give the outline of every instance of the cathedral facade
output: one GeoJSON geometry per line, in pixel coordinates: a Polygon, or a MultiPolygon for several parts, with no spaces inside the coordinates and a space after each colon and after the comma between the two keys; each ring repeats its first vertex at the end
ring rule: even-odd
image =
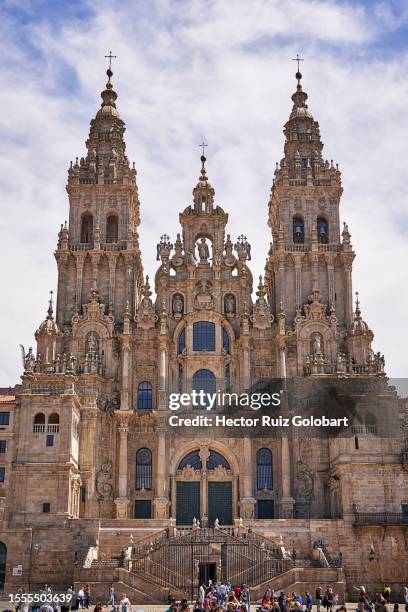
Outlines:
{"type": "MultiPolygon", "coordinates": [[[[158,267],[153,280],[144,275],[138,237],[141,210],[134,163],[131,167],[125,149],[125,125],[118,112],[110,68],[101,106],[91,124],[85,155],[68,169],[69,222],[61,226],[55,256],[58,268],[58,287],[55,308],[51,298],[45,320],[35,332],[37,348],[25,354],[22,381],[11,395],[1,397],[0,421],[5,442],[0,533],[0,578],[5,589],[34,588],[45,581],[63,589],[72,581],[91,582],[95,592],[108,581],[124,585],[135,601],[158,601],[165,589],[193,590],[203,579],[234,579],[261,590],[266,583],[287,589],[294,585],[333,584],[338,591],[352,593],[353,583],[379,589],[387,581],[397,590],[408,577],[402,561],[408,550],[408,450],[405,437],[405,406],[386,379],[383,356],[372,351],[373,333],[362,317],[358,297],[354,305],[352,285],[353,250],[349,228],[340,224],[341,174],[337,166],[323,158],[319,126],[308,107],[299,72],[290,115],[284,127],[285,142],[282,160],[277,163],[268,205],[268,221],[271,232],[264,274],[257,282],[254,300],[250,244],[243,234],[234,240],[228,233],[228,214],[218,203],[208,176],[204,155],[191,204],[179,213],[180,231],[174,238],[162,234],[157,246],[158,267]],[[244,429],[234,437],[224,429],[193,428],[179,436],[169,426],[169,394],[203,390],[241,393],[274,380],[283,388],[287,381],[297,381],[307,395],[319,382],[353,386],[349,394],[359,403],[348,432],[353,435],[318,437],[244,429]]],[[[283,412],[292,413],[291,396],[284,393],[283,412]]],[[[189,416],[204,414],[201,406],[189,416]]]]}

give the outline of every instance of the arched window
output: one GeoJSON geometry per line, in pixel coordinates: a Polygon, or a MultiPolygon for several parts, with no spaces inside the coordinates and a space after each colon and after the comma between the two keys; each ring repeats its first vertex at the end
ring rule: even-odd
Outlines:
{"type": "Polygon", "coordinates": [[[184,457],[179,464],[178,469],[181,470],[188,466],[193,467],[191,468],[196,469],[201,470],[202,466],[202,461],[201,463],[200,455],[198,450],[196,450],[191,452],[184,457]]]}
{"type": "Polygon", "coordinates": [[[118,218],[116,214],[111,214],[107,216],[106,223],[106,243],[116,243],[118,239],[118,218]]]}
{"type": "Polygon", "coordinates": [[[7,552],[7,548],[5,544],[2,542],[0,542],[0,590],[4,590],[6,571],[7,552]]]}
{"type": "Polygon", "coordinates": [[[299,216],[295,216],[293,219],[293,242],[296,244],[303,244],[305,240],[304,227],[304,223],[303,219],[299,216]]]}
{"type": "Polygon", "coordinates": [[[135,487],[137,491],[142,489],[147,490],[152,490],[152,454],[150,449],[145,448],[141,448],[137,450],[136,457],[136,482],[135,487]]]}
{"type": "Polygon", "coordinates": [[[269,448],[260,448],[257,453],[257,490],[272,490],[273,488],[272,459],[272,454],[269,448]]]}
{"type": "MultiPolygon", "coordinates": [[[[178,469],[181,470],[186,467],[189,466],[197,470],[202,470],[202,462],[200,456],[199,450],[194,450],[189,453],[183,458],[179,464],[178,469]]],[[[221,454],[211,449],[206,464],[206,468],[209,470],[213,470],[219,466],[223,467],[228,470],[231,470],[230,466],[228,462],[221,454]]]]}
{"type": "Polygon", "coordinates": [[[230,341],[228,333],[224,327],[222,329],[223,347],[223,351],[224,349],[225,353],[230,354],[230,341]]]}
{"type": "Polygon", "coordinates": [[[182,354],[186,347],[185,328],[183,328],[179,335],[178,340],[178,354],[182,354]]]}
{"type": "Polygon", "coordinates": [[[48,419],[47,432],[50,433],[58,433],[59,431],[59,415],[56,413],[52,413],[49,417],[48,419]]]}
{"type": "Polygon", "coordinates": [[[200,321],[193,324],[193,351],[215,351],[215,323],[206,321],[200,321]]]}
{"type": "Polygon", "coordinates": [[[141,382],[138,387],[138,391],[137,408],[139,410],[152,410],[152,387],[151,383],[147,382],[141,382]]]}
{"type": "Polygon", "coordinates": [[[46,420],[45,418],[45,414],[41,413],[37,413],[34,418],[33,432],[36,433],[41,433],[45,432],[45,424],[46,420]]]}
{"type": "MultiPolygon", "coordinates": [[[[201,369],[196,372],[193,376],[193,390],[198,392],[203,391],[207,394],[216,394],[216,378],[214,374],[209,370],[205,369],[201,369]]],[[[196,408],[201,409],[206,409],[210,405],[207,396],[199,404],[196,408]]]]}
{"type": "Polygon", "coordinates": [[[93,239],[93,217],[91,213],[86,213],[82,216],[81,223],[81,243],[91,243],[93,239]]]}
{"type": "Polygon", "coordinates": [[[221,454],[216,451],[210,449],[210,452],[209,457],[207,461],[207,469],[212,470],[220,466],[226,468],[224,469],[230,470],[230,466],[228,462],[221,454]]]}
{"type": "Polygon", "coordinates": [[[320,216],[317,220],[317,227],[318,241],[323,244],[327,244],[329,241],[329,230],[328,223],[325,218],[321,217],[320,216]]]}

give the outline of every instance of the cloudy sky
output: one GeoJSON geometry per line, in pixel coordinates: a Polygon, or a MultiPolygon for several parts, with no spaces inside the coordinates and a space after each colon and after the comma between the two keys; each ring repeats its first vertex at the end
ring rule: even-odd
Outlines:
{"type": "Polygon", "coordinates": [[[406,2],[295,0],[144,0],[122,1],[2,0],[0,11],[2,110],[0,114],[1,294],[0,386],[18,383],[22,368],[18,344],[33,345],[33,332],[45,315],[49,290],[56,288],[56,265],[53,257],[59,226],[67,217],[66,174],[70,160],[84,154],[90,119],[95,115],[106,79],[106,55],[111,48],[115,55],[113,83],[118,94],[118,108],[127,125],[126,139],[129,158],[136,163],[142,208],[140,235],[146,274],[155,274],[155,244],[163,231],[174,237],[178,229],[178,214],[191,200],[191,192],[199,173],[199,142],[207,140],[208,175],[216,191],[216,201],[230,213],[230,232],[234,238],[244,230],[252,244],[254,277],[262,272],[270,238],[267,222],[267,204],[275,163],[282,157],[283,141],[282,127],[289,116],[295,83],[293,58],[298,51],[305,59],[302,65],[304,89],[309,93],[309,106],[321,126],[325,157],[338,162],[343,174],[342,220],[348,221],[356,254],[353,289],[359,289],[363,314],[375,333],[374,349],[385,353],[388,373],[395,378],[406,376],[408,281],[407,233],[408,229],[407,194],[408,11],[406,2]]]}

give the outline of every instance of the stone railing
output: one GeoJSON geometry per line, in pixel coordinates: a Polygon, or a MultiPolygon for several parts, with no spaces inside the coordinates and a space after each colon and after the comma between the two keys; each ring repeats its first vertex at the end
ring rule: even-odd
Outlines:
{"type": "Polygon", "coordinates": [[[364,435],[364,434],[369,435],[377,435],[377,426],[375,425],[353,424],[351,428],[353,434],[364,435]]]}
{"type": "Polygon", "coordinates": [[[316,540],[313,544],[313,550],[317,550],[319,554],[320,559],[325,567],[338,568],[342,567],[342,556],[341,552],[338,558],[332,557],[327,548],[326,544],[321,540],[316,540]]]}
{"type": "Polygon", "coordinates": [[[404,515],[403,513],[393,512],[355,512],[354,515],[354,525],[408,525],[408,515],[404,515]]]}

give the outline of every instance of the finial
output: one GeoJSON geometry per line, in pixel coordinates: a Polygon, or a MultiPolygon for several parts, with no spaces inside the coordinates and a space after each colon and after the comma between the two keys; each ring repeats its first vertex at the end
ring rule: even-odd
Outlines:
{"type": "MultiPolygon", "coordinates": [[[[112,50],[111,52],[110,50],[109,55],[105,55],[105,58],[109,59],[109,67],[108,69],[111,73],[112,59],[116,59],[117,57],[116,55],[112,55],[112,50]]],[[[110,76],[112,76],[111,74],[110,76]]]]}
{"type": "Polygon", "coordinates": [[[299,56],[299,53],[297,53],[296,58],[293,58],[292,61],[296,61],[297,63],[297,73],[295,74],[295,78],[296,78],[298,82],[298,86],[300,86],[300,81],[302,77],[302,75],[300,72],[300,62],[305,60],[299,56]]]}
{"type": "Polygon", "coordinates": [[[356,298],[355,313],[357,317],[360,317],[361,313],[360,306],[359,297],[359,293],[357,290],[355,293],[356,298]]]}
{"type": "Polygon", "coordinates": [[[47,315],[47,319],[52,319],[53,317],[53,292],[51,289],[50,293],[49,306],[48,305],[47,315]]]}

